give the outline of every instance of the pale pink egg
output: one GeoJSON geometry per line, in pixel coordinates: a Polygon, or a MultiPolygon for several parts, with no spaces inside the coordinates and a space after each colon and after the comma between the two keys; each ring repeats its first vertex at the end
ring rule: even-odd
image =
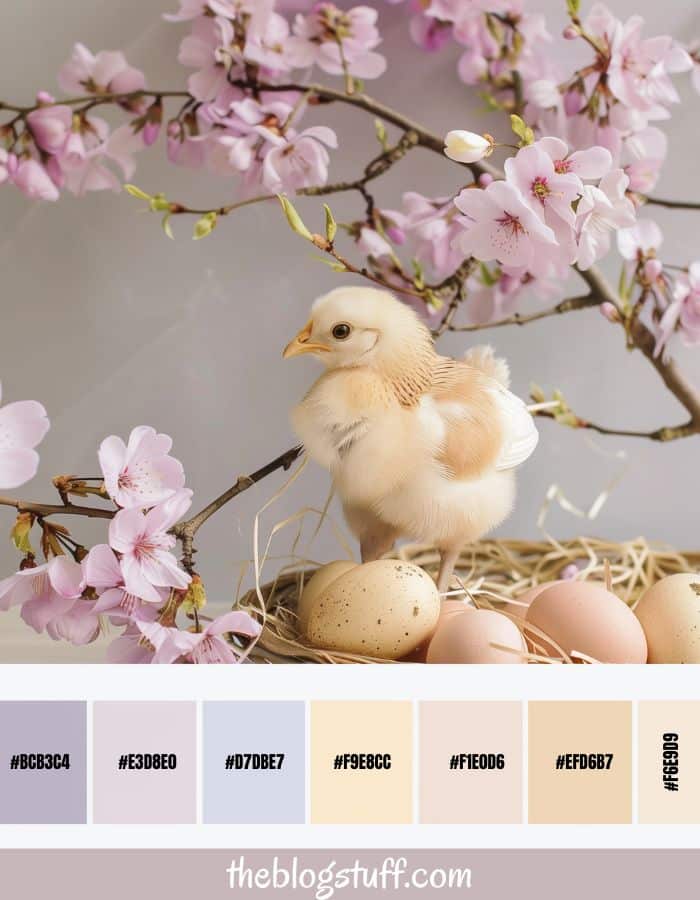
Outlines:
{"type": "Polygon", "coordinates": [[[521,654],[527,650],[520,629],[506,616],[496,611],[466,607],[463,611],[450,612],[440,617],[437,628],[428,648],[426,662],[434,664],[510,664],[527,662],[521,654]],[[493,645],[511,648],[514,652],[500,648],[493,645]]]}
{"type": "MultiPolygon", "coordinates": [[[[647,646],[644,632],[637,618],[629,607],[599,582],[563,582],[549,587],[532,600],[525,620],[556,642],[567,654],[580,653],[602,663],[624,663],[641,664],[647,662],[647,646]]],[[[548,650],[543,640],[538,640],[550,656],[557,657],[557,652],[552,648],[548,650]]]]}
{"type": "Polygon", "coordinates": [[[519,619],[524,619],[532,602],[545,590],[550,587],[568,582],[560,580],[544,582],[531,588],[516,598],[517,603],[509,603],[504,606],[504,610],[519,619]]]}

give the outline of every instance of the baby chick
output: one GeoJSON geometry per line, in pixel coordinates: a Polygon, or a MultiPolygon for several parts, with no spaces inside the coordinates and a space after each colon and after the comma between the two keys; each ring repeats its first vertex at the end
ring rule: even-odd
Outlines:
{"type": "Polygon", "coordinates": [[[416,313],[389,293],[366,287],[341,287],[321,297],[313,304],[309,321],[284,350],[284,358],[312,352],[327,368],[292,413],[292,424],[310,457],[330,471],[349,525],[361,543],[362,561],[374,560],[391,550],[397,538],[406,537],[435,544],[440,552],[439,591],[447,590],[462,546],[483,536],[507,517],[514,503],[514,469],[531,455],[539,439],[533,420],[522,401],[507,390],[508,368],[489,348],[474,348],[461,362],[437,354],[431,334],[416,313]]]}

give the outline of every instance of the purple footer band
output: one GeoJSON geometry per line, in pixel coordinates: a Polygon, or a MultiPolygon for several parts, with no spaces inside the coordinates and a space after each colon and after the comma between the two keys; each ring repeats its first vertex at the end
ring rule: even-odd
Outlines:
{"type": "Polygon", "coordinates": [[[606,900],[611,897],[628,896],[641,900],[669,897],[679,900],[698,898],[697,875],[700,864],[699,850],[283,850],[21,850],[0,852],[0,895],[15,900],[47,900],[57,898],[76,900],[140,900],[143,896],[174,900],[213,900],[256,897],[332,900],[336,898],[381,898],[404,897],[445,898],[463,897],[472,900],[503,900],[515,896],[551,900],[606,900]]]}

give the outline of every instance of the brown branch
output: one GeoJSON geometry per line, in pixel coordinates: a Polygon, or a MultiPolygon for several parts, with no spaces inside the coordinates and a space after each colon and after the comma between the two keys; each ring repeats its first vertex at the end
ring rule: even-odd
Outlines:
{"type": "MultiPolygon", "coordinates": [[[[276,85],[259,82],[235,81],[234,85],[246,89],[254,89],[267,92],[279,92],[302,91],[319,100],[327,102],[340,102],[363,110],[407,132],[415,132],[418,145],[437,153],[447,159],[444,154],[444,141],[442,137],[427,130],[414,121],[364,93],[347,94],[315,83],[305,85],[294,83],[276,85]]],[[[469,169],[476,175],[487,173],[495,177],[502,177],[502,173],[497,168],[482,160],[476,163],[452,163],[469,169]]]]}
{"type": "Polygon", "coordinates": [[[689,382],[673,360],[655,352],[656,339],[649,329],[636,317],[628,320],[622,301],[616,292],[596,266],[584,271],[577,270],[579,274],[588,285],[592,295],[597,297],[600,302],[609,302],[618,310],[632,346],[640,350],[659,375],[667,388],[677,399],[690,415],[690,420],[684,425],[660,429],[652,433],[656,440],[666,440],[700,433],[700,391],[689,382]]]}
{"type": "Polygon", "coordinates": [[[455,332],[469,332],[514,325],[521,326],[546,318],[570,312],[598,306],[601,302],[600,298],[592,294],[588,294],[566,299],[551,308],[526,315],[522,315],[518,313],[506,318],[480,324],[456,326],[450,325],[447,330],[455,332]]]}
{"type": "MultiPolygon", "coordinates": [[[[576,416],[576,421],[567,426],[572,428],[591,430],[601,435],[623,437],[642,438],[664,443],[683,438],[697,433],[698,429],[690,422],[676,426],[669,426],[650,431],[644,431],[620,429],[602,426],[576,416]]],[[[533,415],[545,418],[556,419],[556,415],[546,410],[534,410],[533,415]]]]}
{"type": "Polygon", "coordinates": [[[700,202],[667,199],[655,197],[644,197],[646,205],[655,205],[670,209],[687,210],[700,210],[700,202]]]}
{"type": "Polygon", "coordinates": [[[251,474],[239,477],[231,487],[189,519],[176,525],[173,529],[173,533],[182,542],[182,559],[183,565],[190,573],[193,569],[193,556],[196,551],[193,545],[195,535],[203,524],[220,509],[237,496],[279,469],[288,470],[295,460],[304,452],[302,446],[295,446],[251,474]]]}
{"type": "Polygon", "coordinates": [[[195,99],[186,91],[158,90],[149,90],[143,89],[131,92],[121,93],[90,94],[64,99],[58,99],[53,104],[39,103],[28,106],[20,106],[0,101],[0,111],[5,110],[16,113],[23,118],[30,113],[42,107],[51,106],[78,106],[89,103],[94,106],[112,103],[121,103],[146,97],[158,98],[175,97],[184,98],[190,100],[195,99]]]}
{"type": "MultiPolygon", "coordinates": [[[[363,176],[355,180],[301,188],[295,191],[295,196],[322,196],[343,192],[358,191],[366,197],[365,185],[384,174],[393,165],[404,157],[409,150],[417,145],[417,135],[413,132],[406,132],[394,147],[388,149],[372,160],[365,167],[363,176]]],[[[193,208],[177,202],[172,203],[169,211],[175,215],[203,215],[214,212],[219,216],[226,216],[241,208],[259,203],[277,199],[279,195],[271,193],[252,197],[216,208],[203,209],[193,208]]]]}
{"type": "Polygon", "coordinates": [[[55,514],[81,516],[91,518],[111,519],[116,511],[103,508],[82,506],[69,503],[65,504],[45,504],[21,500],[0,495],[0,506],[14,507],[19,512],[27,512],[39,517],[43,517],[55,514]]]}

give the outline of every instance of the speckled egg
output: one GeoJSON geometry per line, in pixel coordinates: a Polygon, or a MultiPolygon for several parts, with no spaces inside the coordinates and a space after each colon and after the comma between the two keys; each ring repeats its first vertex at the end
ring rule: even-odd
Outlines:
{"type": "Polygon", "coordinates": [[[645,633],[649,652],[648,662],[657,664],[700,663],[700,574],[675,574],[662,579],[646,591],[638,603],[635,612],[645,633]]]}
{"type": "Polygon", "coordinates": [[[440,611],[440,600],[434,580],[422,569],[410,563],[383,559],[357,566],[333,581],[314,601],[310,609],[307,634],[311,642],[324,648],[384,659],[398,659],[407,655],[429,638],[435,629],[440,611]]]}
{"type": "MultiPolygon", "coordinates": [[[[621,599],[607,590],[603,584],[594,582],[573,582],[567,581],[548,587],[533,600],[526,615],[526,621],[543,632],[554,641],[568,654],[575,652],[582,654],[602,663],[645,663],[647,658],[647,647],[644,633],[634,613],[621,599]]],[[[558,657],[556,651],[552,648],[548,655],[558,657]]]]}
{"type": "Polygon", "coordinates": [[[298,602],[297,609],[300,633],[306,635],[308,628],[309,614],[314,602],[326,589],[331,583],[344,574],[357,567],[358,563],[348,560],[337,560],[329,563],[319,568],[304,585],[303,590],[298,602]]]}
{"type": "Polygon", "coordinates": [[[508,617],[496,611],[467,607],[463,611],[452,612],[441,618],[428,648],[427,662],[435,664],[510,664],[527,662],[521,654],[526,651],[526,645],[520,630],[508,617]],[[494,645],[511,648],[514,652],[502,649],[494,645]]]}

